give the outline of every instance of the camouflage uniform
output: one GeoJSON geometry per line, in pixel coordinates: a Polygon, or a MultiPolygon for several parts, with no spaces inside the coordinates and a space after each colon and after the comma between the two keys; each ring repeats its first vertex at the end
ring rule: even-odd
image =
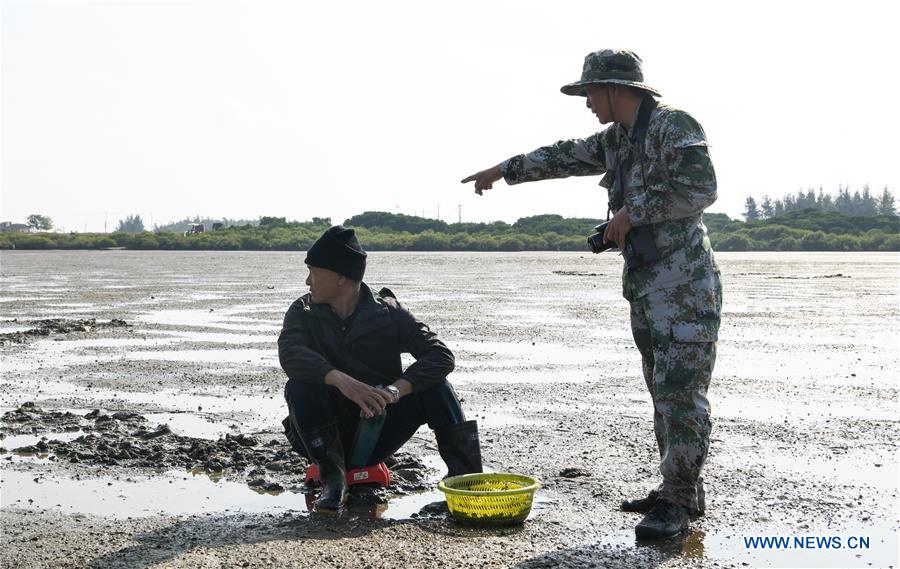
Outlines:
{"type": "MultiPolygon", "coordinates": [[[[661,459],[661,496],[694,512],[697,508],[697,494],[709,445],[710,409],[706,395],[714,365],[721,304],[721,284],[718,270],[702,218],[702,211],[716,200],[716,180],[703,129],[691,115],[662,103],[650,114],[643,146],[643,160],[636,142],[626,128],[618,122],[587,138],[562,141],[504,161],[500,169],[508,185],[555,178],[606,174],[599,183],[608,190],[609,207],[614,212],[626,206],[632,226],[651,225],[661,260],[647,266],[623,271],[623,294],[631,305],[632,334],[643,360],[643,373],[654,404],[654,426],[661,459]]],[[[623,73],[621,81],[615,77],[617,63],[623,68],[640,61],[633,53],[620,50],[606,50],[588,55],[582,81],[562,87],[565,94],[584,95],[583,85],[594,82],[628,84],[658,96],[658,92],[623,73]],[[605,73],[605,81],[591,81],[591,72],[605,73]]]]}

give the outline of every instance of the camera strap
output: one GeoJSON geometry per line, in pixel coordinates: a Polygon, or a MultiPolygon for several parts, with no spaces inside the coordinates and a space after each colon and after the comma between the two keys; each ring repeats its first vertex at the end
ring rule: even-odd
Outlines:
{"type": "MultiPolygon", "coordinates": [[[[641,169],[642,181],[646,187],[644,172],[643,158],[644,152],[644,143],[650,120],[652,113],[660,103],[647,93],[642,100],[639,107],[636,120],[629,138],[634,146],[635,150],[641,169]]],[[[620,163],[619,153],[615,152],[615,168],[616,174],[613,184],[617,186],[616,191],[624,200],[625,191],[623,180],[623,174],[620,163]]],[[[606,219],[610,220],[611,208],[608,204],[607,215],[606,219]]]]}
{"type": "Polygon", "coordinates": [[[643,99],[639,107],[636,121],[631,134],[631,139],[634,144],[642,147],[649,124],[650,117],[653,111],[658,105],[658,101],[648,94],[643,99]]]}

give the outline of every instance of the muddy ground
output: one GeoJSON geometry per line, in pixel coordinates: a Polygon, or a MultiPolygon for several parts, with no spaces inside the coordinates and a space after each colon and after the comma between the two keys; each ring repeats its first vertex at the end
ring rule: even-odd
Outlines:
{"type": "Polygon", "coordinates": [[[638,516],[617,511],[619,500],[645,492],[659,481],[649,402],[627,324],[628,306],[619,295],[619,258],[562,253],[514,254],[371,254],[367,282],[391,288],[402,302],[431,325],[457,354],[457,371],[451,376],[470,418],[480,421],[484,456],[489,468],[533,475],[543,483],[530,519],[518,527],[482,529],[457,525],[436,505],[442,468],[430,430],[422,428],[392,464],[395,483],[388,492],[358,492],[348,512],[339,518],[309,514],[302,476],[306,466],[281,435],[283,376],[277,364],[275,342],[283,310],[304,291],[301,253],[177,253],[105,251],[101,252],[3,252],[0,297],[2,524],[2,562],[14,567],[897,567],[898,514],[898,355],[900,263],[893,254],[721,254],[726,292],[718,361],[710,394],[714,416],[713,445],[706,470],[708,511],[685,536],[660,543],[636,543],[632,532],[638,516]],[[753,549],[744,540],[758,536],[840,537],[841,549],[753,549]]]}

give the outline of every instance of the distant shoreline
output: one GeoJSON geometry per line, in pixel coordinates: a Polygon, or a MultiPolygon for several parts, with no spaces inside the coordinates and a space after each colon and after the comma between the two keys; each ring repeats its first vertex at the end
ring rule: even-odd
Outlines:
{"type": "MultiPolygon", "coordinates": [[[[514,223],[447,223],[443,221],[381,212],[367,212],[345,220],[344,225],[354,227],[366,249],[371,251],[458,252],[479,252],[560,251],[587,252],[586,238],[602,220],[586,218],[564,218],[558,215],[540,215],[520,219],[514,223]]],[[[718,251],[900,251],[900,217],[895,215],[851,216],[832,211],[808,209],[760,220],[744,221],[731,219],[725,214],[707,214],[703,216],[713,248],[718,251]]],[[[309,222],[289,222],[282,218],[261,218],[256,225],[248,224],[198,232],[144,231],[140,232],[94,233],[0,232],[0,250],[23,249],[97,250],[120,249],[134,250],[275,251],[305,251],[331,223],[330,219],[316,218],[309,222]]]]}

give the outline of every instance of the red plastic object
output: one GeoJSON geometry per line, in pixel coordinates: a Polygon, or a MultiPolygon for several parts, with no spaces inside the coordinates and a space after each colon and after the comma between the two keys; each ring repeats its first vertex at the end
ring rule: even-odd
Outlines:
{"type": "MultiPolygon", "coordinates": [[[[384,462],[375,465],[349,470],[346,475],[346,478],[348,486],[359,484],[378,484],[384,487],[389,486],[391,478],[390,473],[384,462]]],[[[312,481],[319,482],[319,474],[317,464],[310,464],[306,472],[305,480],[306,484],[312,481]]]]}

